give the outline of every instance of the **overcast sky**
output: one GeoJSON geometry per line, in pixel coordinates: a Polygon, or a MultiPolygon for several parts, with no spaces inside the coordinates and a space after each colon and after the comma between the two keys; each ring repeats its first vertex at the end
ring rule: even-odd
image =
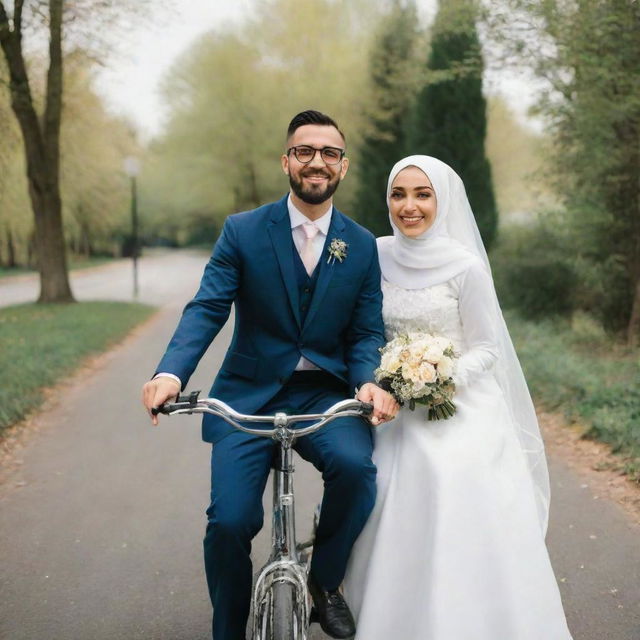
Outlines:
{"type": "Polygon", "coordinates": [[[117,59],[98,72],[96,87],[114,112],[131,118],[145,138],[160,132],[165,113],[158,92],[159,82],[176,58],[200,35],[227,22],[240,20],[250,8],[251,0],[173,0],[174,7],[167,19],[143,24],[128,37],[124,46],[127,54],[118,55],[117,59]]]}
{"type": "MultiPolygon", "coordinates": [[[[161,79],[178,56],[200,35],[214,28],[221,28],[225,23],[240,21],[251,9],[252,4],[261,0],[168,0],[169,5],[173,4],[172,10],[166,12],[166,16],[139,26],[127,38],[122,47],[123,52],[98,72],[96,87],[112,110],[131,119],[139,130],[145,140],[160,132],[166,114],[158,90],[161,79]]],[[[486,89],[492,93],[499,91],[504,94],[521,117],[532,100],[531,84],[501,73],[498,77],[494,76],[488,79],[486,89]]],[[[418,4],[423,20],[431,20],[435,6],[433,0],[420,0],[418,4]]]]}

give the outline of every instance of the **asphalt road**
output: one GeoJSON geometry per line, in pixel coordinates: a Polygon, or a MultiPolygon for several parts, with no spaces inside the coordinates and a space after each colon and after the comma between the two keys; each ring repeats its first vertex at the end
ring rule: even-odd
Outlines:
{"type": "MultiPolygon", "coordinates": [[[[118,347],[94,363],[61,389],[51,407],[34,421],[33,430],[0,491],[0,632],[1,640],[135,640],[140,639],[203,640],[209,637],[210,611],[201,563],[201,546],[208,495],[209,447],[201,442],[197,417],[166,418],[157,429],[151,427],[140,405],[139,390],[155,366],[174,327],[182,305],[194,292],[207,256],[180,253],[149,257],[141,262],[141,300],[163,305],[162,310],[118,347]]],[[[574,640],[639,640],[640,630],[640,529],[614,504],[593,495],[588,485],[559,459],[550,460],[553,494],[549,547],[574,640]]],[[[120,264],[73,275],[73,287],[78,299],[100,298],[131,299],[130,264],[120,264]]],[[[296,472],[297,506],[300,537],[306,533],[321,490],[316,471],[300,461],[296,472]]],[[[230,333],[226,327],[201,363],[189,387],[207,389],[222,356],[230,333]]],[[[38,290],[25,277],[10,283],[0,283],[0,305],[35,299],[38,290]]],[[[265,561],[269,546],[268,527],[256,540],[252,551],[256,567],[265,561]]],[[[315,625],[313,640],[324,638],[315,625]]]]}
{"type": "MultiPolygon", "coordinates": [[[[150,250],[138,261],[139,301],[159,306],[179,308],[195,291],[208,256],[204,252],[186,251],[150,250]]],[[[81,301],[94,300],[110,300],[133,301],[133,269],[131,260],[123,259],[109,264],[70,272],[71,288],[76,299],[81,301]]],[[[0,278],[0,307],[37,301],[39,294],[39,279],[37,275],[26,274],[11,278],[0,278]]]]}

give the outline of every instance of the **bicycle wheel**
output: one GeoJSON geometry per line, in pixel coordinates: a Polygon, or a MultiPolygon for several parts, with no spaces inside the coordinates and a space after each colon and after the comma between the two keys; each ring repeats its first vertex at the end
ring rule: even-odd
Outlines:
{"type": "Polygon", "coordinates": [[[269,632],[267,635],[268,640],[296,640],[300,637],[300,629],[295,597],[293,585],[286,582],[275,582],[271,589],[271,599],[269,632]]]}

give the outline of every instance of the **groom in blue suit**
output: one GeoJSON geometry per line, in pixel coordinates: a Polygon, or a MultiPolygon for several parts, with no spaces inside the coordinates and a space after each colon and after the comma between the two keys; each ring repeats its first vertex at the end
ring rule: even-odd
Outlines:
{"type": "MultiPolygon", "coordinates": [[[[392,397],[373,383],[373,373],[380,360],[378,350],[384,343],[378,258],[374,236],[332,207],[332,196],[348,169],[344,136],[332,118],[314,110],[295,115],[289,126],[282,166],[290,181],[291,192],[277,202],[227,217],[195,297],[188,305],[154,376],[143,388],[143,401],[148,410],[174,397],[185,386],[200,359],[229,316],[231,305],[235,304],[235,327],[233,338],[210,393],[243,413],[320,412],[357,390],[359,400],[374,403],[373,425],[394,417],[398,407],[392,397]]],[[[244,640],[252,581],[251,540],[263,526],[262,498],[274,450],[273,441],[238,432],[217,417],[204,415],[203,439],[212,443],[211,496],[204,547],[206,575],[213,608],[213,636],[215,640],[244,640]]],[[[370,426],[360,418],[342,418],[295,444],[297,452],[321,471],[325,487],[310,573],[310,587],[323,630],[334,638],[351,638],[355,633],[354,621],[339,591],[351,549],[369,515],[375,501],[375,474],[370,426]]]]}

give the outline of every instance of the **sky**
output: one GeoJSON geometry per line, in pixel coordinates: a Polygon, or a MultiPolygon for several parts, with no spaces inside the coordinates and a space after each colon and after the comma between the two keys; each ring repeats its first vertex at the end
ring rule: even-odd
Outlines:
{"type": "MultiPolygon", "coordinates": [[[[131,32],[119,51],[96,75],[96,88],[112,112],[129,118],[140,133],[141,141],[145,142],[161,132],[166,114],[159,91],[161,80],[178,56],[186,50],[197,37],[215,28],[224,28],[224,24],[241,21],[248,13],[256,0],[167,0],[171,10],[166,12],[166,18],[144,23],[131,32]]],[[[517,114],[525,122],[526,112],[534,98],[530,82],[500,72],[500,76],[487,77],[485,88],[490,92],[503,94],[517,114]]],[[[422,0],[417,3],[423,20],[430,21],[435,14],[435,3],[431,0],[422,0]]],[[[529,124],[537,128],[530,120],[529,124]]]]}
{"type": "Polygon", "coordinates": [[[194,39],[206,32],[230,22],[239,21],[250,10],[251,0],[173,0],[170,15],[167,20],[159,20],[155,23],[145,23],[131,33],[123,45],[123,50],[96,73],[96,89],[102,95],[111,111],[131,119],[139,130],[143,139],[148,139],[162,130],[163,119],[166,115],[159,92],[160,81],[177,57],[187,49],[194,39]]]}

